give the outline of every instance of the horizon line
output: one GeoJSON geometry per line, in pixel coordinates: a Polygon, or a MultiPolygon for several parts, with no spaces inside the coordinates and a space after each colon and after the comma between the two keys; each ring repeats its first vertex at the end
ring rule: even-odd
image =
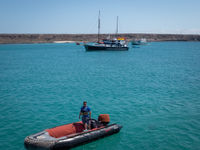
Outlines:
{"type": "MultiPolygon", "coordinates": [[[[117,33],[120,34],[154,34],[165,35],[163,34],[170,35],[200,35],[200,33],[143,33],[139,32],[133,33],[134,32],[130,32],[128,33],[117,33]]],[[[45,35],[52,34],[62,34],[77,35],[85,35],[83,34],[87,35],[91,34],[96,35],[99,33],[0,33],[0,35],[5,34],[14,34],[12,35],[17,34],[28,34],[26,35],[31,34],[47,34],[45,35]]],[[[100,33],[102,34],[106,34],[115,35],[115,33],[100,33]]]]}

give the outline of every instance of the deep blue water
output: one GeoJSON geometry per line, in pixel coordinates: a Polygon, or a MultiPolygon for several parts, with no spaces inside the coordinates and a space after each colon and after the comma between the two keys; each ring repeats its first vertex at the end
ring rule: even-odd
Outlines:
{"type": "Polygon", "coordinates": [[[78,121],[79,112],[83,101],[87,101],[92,110],[92,114],[93,118],[97,118],[99,114],[104,113],[110,114],[111,121],[123,125],[123,128],[120,133],[96,141],[82,146],[76,147],[75,150],[89,149],[98,150],[120,150],[129,149],[142,150],[146,149],[151,150],[195,150],[200,149],[200,42],[158,42],[136,48],[132,48],[126,52],[86,52],[82,46],[78,46],[74,44],[24,44],[0,45],[0,150],[24,150],[23,142],[25,137],[29,135],[43,130],[44,129],[72,122],[78,121]]]}

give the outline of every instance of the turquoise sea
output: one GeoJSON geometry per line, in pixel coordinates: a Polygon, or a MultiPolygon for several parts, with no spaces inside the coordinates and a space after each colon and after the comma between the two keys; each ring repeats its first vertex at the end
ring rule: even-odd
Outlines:
{"type": "Polygon", "coordinates": [[[92,110],[92,117],[97,118],[99,114],[106,113],[110,114],[111,121],[123,125],[121,132],[117,134],[101,139],[91,143],[74,148],[74,150],[151,150],[196,150],[200,149],[200,42],[154,42],[144,46],[132,48],[128,51],[116,52],[85,52],[84,48],[73,43],[69,44],[16,44],[0,45],[0,150],[25,150],[23,143],[26,136],[52,127],[77,121],[81,105],[83,101],[87,101],[92,110]]]}

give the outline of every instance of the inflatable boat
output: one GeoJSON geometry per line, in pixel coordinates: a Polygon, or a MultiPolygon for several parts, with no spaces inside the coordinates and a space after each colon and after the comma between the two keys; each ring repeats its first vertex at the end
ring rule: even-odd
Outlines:
{"type": "Polygon", "coordinates": [[[90,119],[89,122],[89,130],[85,130],[84,126],[82,122],[77,122],[63,125],[48,129],[45,130],[40,132],[26,137],[24,143],[26,149],[30,150],[34,149],[55,150],[65,150],[76,146],[96,140],[119,132],[122,127],[121,125],[115,124],[110,124],[109,126],[110,119],[108,114],[102,114],[98,116],[98,121],[94,119],[90,119]]]}

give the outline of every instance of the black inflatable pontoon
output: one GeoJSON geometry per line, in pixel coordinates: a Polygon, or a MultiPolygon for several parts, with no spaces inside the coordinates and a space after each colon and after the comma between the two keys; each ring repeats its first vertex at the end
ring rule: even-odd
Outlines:
{"type": "Polygon", "coordinates": [[[93,122],[91,126],[91,130],[89,130],[85,131],[82,122],[78,122],[64,125],[49,129],[47,129],[43,131],[29,136],[25,138],[24,144],[27,149],[36,149],[57,150],[65,150],[82,144],[87,143],[100,138],[111,135],[115,133],[119,132],[122,127],[122,126],[116,124],[106,125],[108,123],[103,123],[92,119],[91,122],[93,122]]]}

